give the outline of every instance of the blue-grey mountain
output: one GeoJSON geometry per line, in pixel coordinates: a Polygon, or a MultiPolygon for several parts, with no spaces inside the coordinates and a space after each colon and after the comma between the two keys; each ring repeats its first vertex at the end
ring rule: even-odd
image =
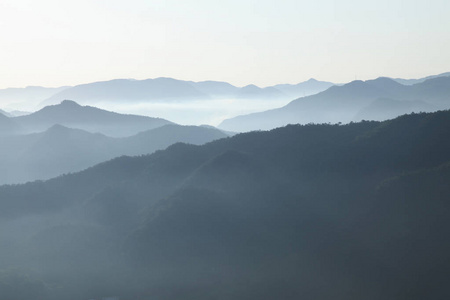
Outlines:
{"type": "Polygon", "coordinates": [[[94,105],[100,103],[142,103],[184,101],[193,100],[232,99],[292,99],[307,94],[307,95],[324,90],[334,84],[312,80],[294,85],[286,84],[263,88],[258,87],[254,85],[250,85],[243,87],[237,87],[225,82],[213,81],[207,81],[197,82],[178,80],[170,78],[157,78],[144,80],[122,79],[78,85],[64,90],[50,97],[41,103],[41,106],[45,106],[59,103],[63,100],[68,99],[73,99],[82,104],[94,105]]]}
{"type": "Polygon", "coordinates": [[[41,102],[57,93],[69,88],[65,86],[56,88],[50,88],[35,86],[29,86],[25,88],[12,88],[0,89],[0,107],[4,107],[8,106],[17,109],[28,109],[33,108],[41,102]]]}
{"type": "Polygon", "coordinates": [[[229,136],[216,129],[193,126],[184,126],[169,124],[128,137],[122,138],[114,138],[99,134],[90,133],[79,129],[72,129],[56,124],[44,132],[26,135],[17,135],[5,137],[0,137],[0,166],[3,171],[0,175],[0,184],[22,183],[28,181],[48,179],[67,173],[77,172],[112,158],[125,155],[142,155],[151,153],[157,150],[164,149],[177,142],[181,142],[199,145],[210,141],[229,136]]]}
{"type": "Polygon", "coordinates": [[[148,130],[173,123],[164,119],[133,115],[128,115],[120,114],[88,106],[82,106],[73,101],[65,100],[57,105],[50,105],[32,114],[11,118],[16,122],[22,126],[26,132],[39,132],[44,131],[57,124],[72,128],[82,129],[90,132],[99,133],[116,137],[132,135],[142,131],[148,130]]]}
{"type": "Polygon", "coordinates": [[[0,136],[10,135],[20,133],[22,130],[21,126],[13,119],[2,113],[0,113],[0,136]]]}
{"type": "Polygon", "coordinates": [[[283,107],[259,113],[239,116],[222,122],[219,127],[225,130],[238,131],[264,130],[297,123],[303,124],[312,123],[344,123],[361,120],[361,118],[367,118],[371,120],[383,120],[403,114],[412,112],[429,111],[450,108],[450,77],[438,77],[410,86],[406,86],[387,78],[379,78],[375,80],[361,81],[356,81],[340,86],[334,86],[318,94],[297,99],[283,107]],[[390,102],[384,101],[380,106],[380,99],[387,99],[396,100],[390,102]],[[399,101],[406,102],[399,105],[399,101]]]}
{"type": "Polygon", "coordinates": [[[445,72],[447,73],[443,73],[436,75],[427,76],[422,78],[416,79],[410,79],[394,78],[392,79],[402,84],[407,85],[411,85],[424,82],[425,81],[429,79],[431,79],[439,77],[446,77],[450,76],[450,72],[445,72]]]}
{"type": "Polygon", "coordinates": [[[275,88],[288,95],[293,99],[294,99],[319,93],[329,88],[335,84],[330,82],[320,81],[312,78],[307,81],[296,84],[280,84],[273,86],[275,88]]]}

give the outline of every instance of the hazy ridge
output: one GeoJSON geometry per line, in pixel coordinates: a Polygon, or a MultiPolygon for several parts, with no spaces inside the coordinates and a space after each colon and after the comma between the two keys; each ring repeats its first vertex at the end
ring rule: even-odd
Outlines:
{"type": "Polygon", "coordinates": [[[334,86],[318,94],[297,99],[283,107],[263,112],[240,116],[223,121],[218,127],[226,130],[239,131],[265,130],[296,123],[304,124],[311,123],[346,123],[365,119],[370,120],[385,120],[400,115],[413,112],[429,112],[450,108],[450,76],[432,78],[410,86],[403,85],[391,79],[381,77],[375,80],[361,81],[354,81],[341,86],[334,86]],[[379,99],[385,99],[382,103],[379,99]]]}

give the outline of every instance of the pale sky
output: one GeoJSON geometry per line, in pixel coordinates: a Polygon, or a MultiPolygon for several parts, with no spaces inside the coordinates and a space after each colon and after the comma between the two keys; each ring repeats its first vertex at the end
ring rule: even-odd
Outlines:
{"type": "Polygon", "coordinates": [[[219,80],[242,86],[252,83],[262,86],[284,83],[296,83],[312,78],[336,82],[346,82],[356,79],[368,79],[384,76],[407,78],[417,78],[450,71],[450,1],[446,0],[318,0],[312,1],[290,0],[164,0],[0,0],[0,88],[34,85],[49,86],[73,85],[117,78],[131,78],[140,79],[166,77],[187,80],[219,80]]]}

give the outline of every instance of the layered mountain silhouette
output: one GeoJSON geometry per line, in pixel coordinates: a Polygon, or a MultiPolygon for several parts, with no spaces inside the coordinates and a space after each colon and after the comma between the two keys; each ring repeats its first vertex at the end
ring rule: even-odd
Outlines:
{"type": "Polygon", "coordinates": [[[132,135],[140,132],[173,123],[164,119],[133,115],[128,115],[120,114],[88,106],[82,106],[75,102],[70,100],[63,100],[60,104],[48,106],[32,114],[11,118],[17,123],[22,126],[25,132],[41,132],[57,124],[72,128],[82,129],[90,132],[99,133],[115,137],[132,135]]]}
{"type": "Polygon", "coordinates": [[[226,82],[216,81],[205,81],[197,82],[189,81],[189,85],[190,84],[198,90],[203,93],[211,96],[217,98],[230,98],[234,97],[239,90],[239,88],[226,82]]]}
{"type": "MultiPolygon", "coordinates": [[[[108,81],[88,83],[72,87],[68,86],[55,88],[35,87],[0,89],[0,107],[24,110],[35,110],[36,104],[40,108],[50,105],[58,104],[65,99],[75,99],[79,104],[90,105],[128,103],[155,103],[192,100],[208,100],[220,98],[235,99],[282,99],[289,100],[311,95],[321,92],[335,84],[313,79],[296,84],[279,84],[266,88],[256,88],[252,85],[240,88],[225,82],[213,81],[206,81],[198,82],[177,80],[172,78],[157,78],[144,80],[124,79],[116,79],[108,81]]],[[[449,72],[417,79],[402,79],[398,78],[392,79],[404,85],[417,84],[433,78],[449,76],[449,72]]]]}
{"type": "Polygon", "coordinates": [[[22,130],[21,126],[13,119],[2,113],[0,113],[0,136],[10,135],[20,133],[22,130]]]}
{"type": "Polygon", "coordinates": [[[119,79],[108,81],[85,84],[72,87],[55,94],[41,103],[41,106],[56,104],[65,99],[74,99],[79,103],[92,105],[100,103],[138,103],[142,102],[146,103],[159,102],[197,100],[208,100],[225,98],[228,99],[291,99],[304,95],[322,91],[334,84],[312,80],[295,85],[286,84],[263,88],[258,87],[255,85],[250,85],[240,88],[225,82],[213,81],[205,81],[199,82],[185,81],[168,78],[156,78],[143,80],[119,79]]]}
{"type": "Polygon", "coordinates": [[[123,101],[132,102],[148,100],[153,101],[173,100],[181,98],[192,99],[190,98],[209,99],[208,95],[201,92],[196,89],[187,82],[168,78],[157,78],[155,79],[140,80],[118,79],[109,81],[89,83],[76,86],[56,94],[44,101],[41,105],[49,105],[57,103],[65,99],[75,99],[81,103],[87,103],[94,104],[99,102],[110,101],[108,102],[123,101]]]}
{"type": "Polygon", "coordinates": [[[263,112],[240,116],[223,121],[218,127],[226,130],[239,131],[264,130],[296,123],[306,124],[311,123],[332,123],[357,121],[367,117],[371,120],[383,120],[410,112],[433,111],[450,107],[450,77],[438,77],[410,86],[406,86],[388,78],[381,78],[365,81],[356,81],[340,86],[334,86],[321,93],[307,97],[300,98],[291,102],[284,107],[263,112]],[[381,100],[381,99],[390,99],[394,101],[381,100]],[[406,103],[399,104],[399,100],[406,103]]]}
{"type": "Polygon", "coordinates": [[[378,98],[370,104],[358,112],[353,119],[353,121],[370,120],[381,120],[393,118],[407,113],[418,112],[431,112],[436,111],[437,107],[422,101],[401,101],[388,98],[378,98]]]}
{"type": "MultiPolygon", "coordinates": [[[[112,294],[122,299],[276,299],[447,299],[450,293],[446,280],[449,274],[450,230],[448,196],[450,192],[450,111],[407,115],[385,122],[367,121],[342,125],[292,125],[265,132],[252,132],[222,139],[200,146],[179,143],[149,155],[117,158],[80,172],[59,177],[47,181],[0,187],[0,243],[5,246],[0,256],[0,269],[14,268],[25,273],[4,272],[0,278],[0,287],[10,287],[2,296],[12,298],[26,287],[41,299],[94,299],[112,294]]],[[[343,95],[356,89],[360,98],[379,94],[379,87],[357,81],[339,92],[343,95]]]]}
{"type": "Polygon", "coordinates": [[[411,85],[424,82],[425,81],[429,79],[431,79],[439,77],[446,77],[450,76],[450,72],[445,72],[447,73],[442,73],[437,75],[433,75],[417,79],[410,79],[394,78],[392,79],[400,83],[406,85],[411,85]]]}
{"type": "Polygon", "coordinates": [[[56,88],[50,88],[35,86],[29,86],[24,88],[12,88],[0,89],[0,105],[2,108],[7,106],[12,107],[16,109],[29,109],[37,105],[46,99],[57,93],[69,88],[65,86],[56,88]]]}
{"type": "Polygon", "coordinates": [[[290,96],[294,99],[303,96],[307,96],[319,93],[329,88],[336,84],[329,82],[323,81],[319,81],[312,78],[307,81],[293,85],[291,84],[278,84],[273,87],[277,89],[286,94],[290,96]]]}
{"type": "Polygon", "coordinates": [[[12,110],[6,113],[13,117],[15,117],[28,115],[32,113],[33,112],[28,111],[16,110],[12,110]]]}
{"type": "Polygon", "coordinates": [[[5,111],[0,109],[0,114],[1,114],[8,117],[12,117],[14,116],[9,113],[5,111]]]}
{"type": "Polygon", "coordinates": [[[287,96],[277,89],[273,87],[260,88],[255,85],[248,85],[239,89],[237,93],[236,94],[237,98],[243,98],[250,99],[255,98],[263,100],[264,99],[269,98],[282,98],[287,96]]]}
{"type": "Polygon", "coordinates": [[[83,130],[67,128],[61,125],[55,125],[44,132],[35,134],[11,136],[0,138],[1,145],[0,152],[0,165],[4,171],[0,176],[0,183],[19,183],[28,181],[48,179],[62,174],[80,171],[99,163],[123,155],[142,155],[151,153],[157,150],[164,149],[177,142],[183,142],[198,145],[229,136],[216,129],[193,126],[184,126],[169,124],[128,137],[122,138],[112,138],[98,133],[94,134],[83,130]]]}

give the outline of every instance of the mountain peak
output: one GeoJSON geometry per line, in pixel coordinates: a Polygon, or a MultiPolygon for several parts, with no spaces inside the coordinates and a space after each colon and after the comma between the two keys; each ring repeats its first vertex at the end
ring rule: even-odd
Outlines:
{"type": "Polygon", "coordinates": [[[364,85],[365,83],[364,81],[360,80],[355,80],[353,81],[352,81],[344,85],[345,86],[353,86],[364,85]]]}
{"type": "Polygon", "coordinates": [[[81,106],[78,103],[72,100],[63,100],[60,104],[60,105],[67,106],[76,107],[74,106],[78,107],[81,106]]]}
{"type": "Polygon", "coordinates": [[[52,125],[49,129],[48,127],[47,132],[54,131],[52,132],[63,131],[71,130],[71,129],[67,127],[60,124],[56,124],[52,125]]]}
{"type": "Polygon", "coordinates": [[[242,89],[255,90],[259,90],[259,87],[253,84],[249,84],[249,85],[242,87],[242,89]]]}
{"type": "Polygon", "coordinates": [[[388,77],[379,77],[377,78],[372,80],[368,80],[364,82],[373,83],[387,83],[397,85],[401,85],[403,84],[399,83],[392,79],[388,77]]]}

